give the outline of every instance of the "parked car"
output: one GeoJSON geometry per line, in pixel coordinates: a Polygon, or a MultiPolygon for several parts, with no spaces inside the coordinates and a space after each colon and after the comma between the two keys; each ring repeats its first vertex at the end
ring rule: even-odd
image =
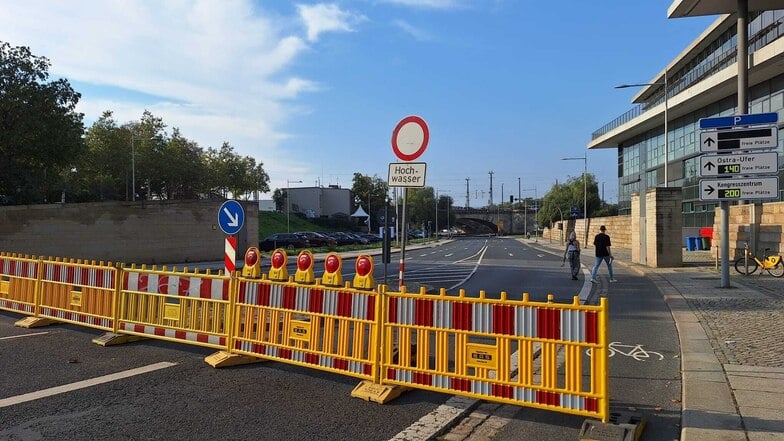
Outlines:
{"type": "Polygon", "coordinates": [[[321,233],[327,235],[335,240],[339,246],[347,245],[351,245],[356,243],[356,239],[342,232],[329,232],[325,233],[321,233]]]}
{"type": "Polygon", "coordinates": [[[271,251],[277,248],[288,248],[292,249],[303,248],[307,248],[311,246],[310,242],[305,238],[297,234],[291,233],[277,233],[271,235],[259,242],[259,249],[263,251],[271,251]]]}
{"type": "Polygon", "coordinates": [[[368,233],[356,233],[368,240],[369,243],[376,243],[381,242],[384,240],[379,236],[374,234],[368,233]]]}
{"type": "Polygon", "coordinates": [[[360,234],[352,232],[346,232],[342,234],[344,234],[350,237],[354,240],[354,244],[368,244],[369,240],[360,234]]]}
{"type": "Polygon", "coordinates": [[[330,247],[334,247],[338,245],[335,239],[321,233],[311,231],[309,232],[296,232],[295,234],[299,235],[307,239],[313,247],[320,247],[325,246],[330,247]]]}

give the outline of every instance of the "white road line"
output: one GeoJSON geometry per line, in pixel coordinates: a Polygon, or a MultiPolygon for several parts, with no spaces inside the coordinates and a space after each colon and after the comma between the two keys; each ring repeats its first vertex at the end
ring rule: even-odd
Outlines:
{"type": "Polygon", "coordinates": [[[50,332],[46,331],[48,332],[42,332],[26,334],[11,336],[4,337],[0,337],[0,340],[4,340],[18,338],[33,336],[48,334],[50,332]]]}
{"type": "Polygon", "coordinates": [[[450,256],[454,255],[454,253],[450,253],[443,256],[446,257],[452,257],[450,256]]]}
{"type": "Polygon", "coordinates": [[[481,250],[476,254],[480,254],[480,256],[471,272],[462,280],[456,284],[446,289],[448,290],[452,290],[460,286],[470,279],[477,270],[481,263],[485,253],[488,249],[487,245],[487,241],[485,241],[485,244],[481,250]]]}
{"type": "Polygon", "coordinates": [[[158,370],[170,367],[177,365],[177,363],[165,362],[161,362],[146,366],[106,375],[90,379],[54,387],[12,397],[0,399],[0,408],[14,405],[68,392],[93,386],[158,370]]]}
{"type": "Polygon", "coordinates": [[[514,257],[513,253],[508,253],[509,257],[514,257]]]}

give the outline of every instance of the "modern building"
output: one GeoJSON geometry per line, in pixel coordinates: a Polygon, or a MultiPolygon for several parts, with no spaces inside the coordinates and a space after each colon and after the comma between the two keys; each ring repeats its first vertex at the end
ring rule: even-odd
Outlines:
{"type": "Polygon", "coordinates": [[[341,188],[336,185],[331,185],[327,187],[293,187],[288,189],[290,196],[290,201],[283,201],[291,205],[284,205],[284,211],[289,208],[292,213],[303,213],[306,217],[311,218],[327,217],[329,218],[340,217],[347,218],[351,213],[351,206],[352,198],[350,189],[341,188]]]}
{"type": "MultiPolygon", "coordinates": [[[[701,118],[729,116],[737,113],[738,68],[737,59],[737,13],[721,15],[697,38],[645,85],[640,85],[640,90],[633,99],[635,107],[594,131],[588,149],[617,148],[620,214],[631,214],[631,194],[636,193],[645,194],[646,189],[666,186],[683,188],[683,227],[713,226],[716,203],[702,202],[699,197],[700,133],[698,122],[701,118]]],[[[749,1],[748,30],[748,113],[779,112],[779,129],[784,125],[784,16],[784,1],[767,0],[749,1]]],[[[715,14],[719,4],[726,4],[724,11],[731,11],[738,1],[676,0],[669,9],[670,18],[698,14],[703,7],[706,14],[715,14]]],[[[784,131],[779,130],[777,151],[779,156],[779,202],[784,195],[784,149],[784,131]]]]}

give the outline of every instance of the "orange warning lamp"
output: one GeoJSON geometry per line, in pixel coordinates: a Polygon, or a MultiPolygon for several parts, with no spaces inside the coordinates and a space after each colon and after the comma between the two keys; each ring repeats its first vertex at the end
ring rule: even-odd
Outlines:
{"type": "Polygon", "coordinates": [[[283,249],[279,248],[274,250],[271,256],[271,266],[268,276],[270,280],[279,281],[288,281],[288,274],[286,265],[288,261],[287,253],[283,249]]]}
{"type": "Polygon", "coordinates": [[[357,257],[355,265],[356,272],[353,281],[353,287],[360,289],[374,289],[373,268],[374,267],[372,257],[368,255],[361,255],[357,257]]]}
{"type": "Polygon", "coordinates": [[[325,271],[322,277],[322,284],[328,286],[332,286],[343,287],[343,280],[341,272],[342,268],[342,260],[338,254],[334,253],[329,253],[326,257],[324,263],[325,271]]]}
{"type": "Polygon", "coordinates": [[[261,277],[261,273],[260,266],[261,256],[258,248],[254,247],[249,247],[246,252],[244,258],[244,265],[242,269],[242,276],[250,278],[257,278],[261,277]]]}
{"type": "Polygon", "coordinates": [[[308,250],[302,250],[297,257],[296,265],[297,267],[295,275],[295,281],[299,283],[315,283],[315,278],[313,269],[314,259],[312,252],[308,250]]]}

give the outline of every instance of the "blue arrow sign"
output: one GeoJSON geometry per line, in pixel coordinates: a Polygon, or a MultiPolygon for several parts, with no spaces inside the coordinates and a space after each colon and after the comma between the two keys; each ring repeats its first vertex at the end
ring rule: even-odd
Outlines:
{"type": "Polygon", "coordinates": [[[218,222],[221,229],[226,235],[233,235],[239,232],[243,226],[244,222],[244,211],[242,205],[235,200],[227,200],[220,207],[218,215],[218,222]]]}
{"type": "Polygon", "coordinates": [[[767,124],[774,124],[778,122],[778,113],[774,112],[770,113],[751,114],[741,115],[736,115],[723,117],[707,118],[703,118],[699,120],[699,129],[705,129],[740,126],[745,126],[767,124]]]}

